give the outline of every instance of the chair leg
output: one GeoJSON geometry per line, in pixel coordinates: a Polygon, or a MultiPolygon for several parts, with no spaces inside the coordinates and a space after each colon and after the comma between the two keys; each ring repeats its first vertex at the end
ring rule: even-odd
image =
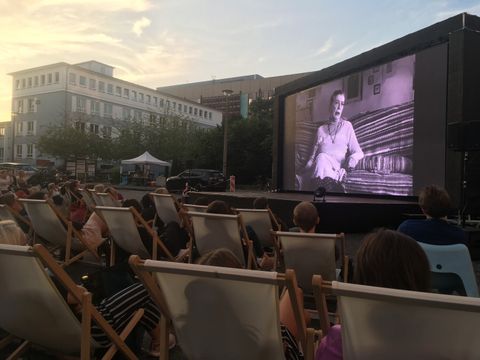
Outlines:
{"type": "Polygon", "coordinates": [[[19,359],[22,354],[27,350],[30,345],[30,342],[26,340],[22,342],[22,344],[6,359],[9,360],[14,360],[19,359]]]}

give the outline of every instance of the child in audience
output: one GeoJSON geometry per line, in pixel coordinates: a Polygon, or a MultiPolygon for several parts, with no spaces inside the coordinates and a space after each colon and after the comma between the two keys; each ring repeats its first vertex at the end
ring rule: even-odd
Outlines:
{"type": "MultiPolygon", "coordinates": [[[[428,292],[430,288],[430,272],[429,263],[425,253],[415,240],[399,232],[385,229],[381,229],[365,237],[356,255],[356,267],[353,281],[358,284],[365,285],[398,289],[428,292]]],[[[322,340],[316,352],[315,360],[335,360],[342,359],[341,325],[333,325],[322,340]]]]}

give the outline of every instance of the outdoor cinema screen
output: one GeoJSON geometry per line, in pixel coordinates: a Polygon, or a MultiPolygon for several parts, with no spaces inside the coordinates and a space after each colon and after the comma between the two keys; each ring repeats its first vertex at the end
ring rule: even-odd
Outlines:
{"type": "Polygon", "coordinates": [[[414,87],[415,55],[411,55],[333,80],[291,95],[286,98],[285,112],[287,117],[294,118],[285,128],[285,139],[291,154],[285,154],[286,160],[290,159],[294,169],[286,183],[300,191],[312,191],[321,186],[334,193],[354,193],[408,196],[413,194],[414,87]]]}

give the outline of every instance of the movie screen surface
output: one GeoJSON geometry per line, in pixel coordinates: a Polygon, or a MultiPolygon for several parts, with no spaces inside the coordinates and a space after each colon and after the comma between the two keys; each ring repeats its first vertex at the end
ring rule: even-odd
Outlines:
{"type": "Polygon", "coordinates": [[[308,89],[294,95],[295,103],[295,135],[294,144],[295,190],[304,191],[312,191],[321,186],[331,193],[352,193],[406,196],[413,195],[412,163],[413,153],[414,107],[414,78],[415,56],[412,55],[308,89]]]}

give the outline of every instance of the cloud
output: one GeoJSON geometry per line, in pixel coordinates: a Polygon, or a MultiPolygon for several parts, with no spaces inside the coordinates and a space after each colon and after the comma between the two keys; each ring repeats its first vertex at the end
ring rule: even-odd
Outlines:
{"type": "Polygon", "coordinates": [[[345,46],[336,52],[333,56],[334,58],[338,58],[337,59],[342,57],[350,51],[356,44],[356,42],[352,42],[354,43],[351,43],[346,46],[345,46]]]}
{"type": "Polygon", "coordinates": [[[150,26],[151,24],[151,20],[145,17],[140,18],[142,19],[136,21],[133,25],[132,28],[132,32],[135,33],[139,38],[142,34],[144,29],[150,26]]]}
{"type": "Polygon", "coordinates": [[[326,53],[332,48],[333,42],[333,38],[331,37],[329,38],[328,38],[324,44],[317,50],[315,52],[313,55],[313,57],[319,56],[326,53]]]}

